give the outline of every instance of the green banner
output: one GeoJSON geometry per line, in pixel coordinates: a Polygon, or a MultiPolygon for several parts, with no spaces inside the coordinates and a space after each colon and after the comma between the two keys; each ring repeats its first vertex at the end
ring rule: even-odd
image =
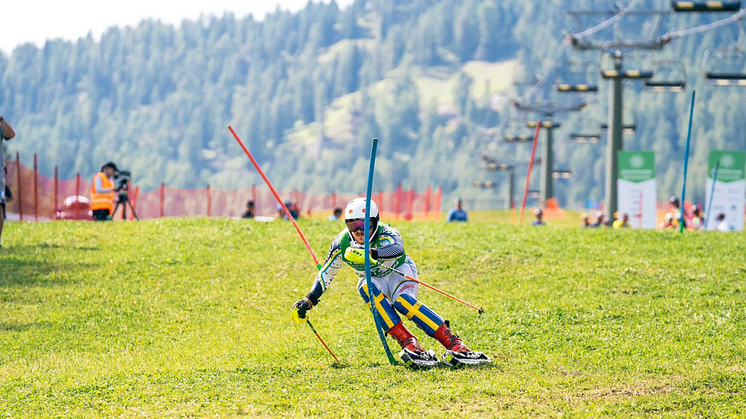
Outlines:
{"type": "Polygon", "coordinates": [[[638,183],[655,179],[655,161],[654,152],[650,151],[619,151],[619,168],[618,179],[638,183]]]}
{"type": "Polygon", "coordinates": [[[746,179],[746,152],[734,151],[712,150],[709,156],[709,165],[708,178],[713,178],[716,165],[719,160],[720,162],[717,178],[717,182],[733,182],[746,179]]]}

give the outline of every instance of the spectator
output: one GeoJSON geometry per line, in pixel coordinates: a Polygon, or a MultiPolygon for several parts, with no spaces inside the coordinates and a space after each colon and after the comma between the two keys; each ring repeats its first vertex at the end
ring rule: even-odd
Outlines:
{"type": "Polygon", "coordinates": [[[674,226],[677,227],[681,219],[682,214],[682,210],[680,201],[677,197],[673,196],[672,195],[669,199],[669,205],[673,207],[674,209],[673,215],[674,217],[674,226]]]}
{"type": "Polygon", "coordinates": [[[720,213],[717,218],[718,223],[717,225],[717,229],[718,231],[727,232],[731,231],[728,223],[725,219],[725,215],[724,213],[720,213]]]}
{"type": "Polygon", "coordinates": [[[630,228],[629,218],[628,214],[625,213],[620,221],[620,219],[615,220],[612,227],[615,229],[630,228]]]}
{"type": "Polygon", "coordinates": [[[15,137],[15,131],[1,115],[0,118],[0,206],[2,209],[2,213],[0,217],[0,247],[2,247],[2,234],[4,222],[6,205],[5,206],[6,186],[5,182],[7,171],[7,167],[5,166],[4,157],[2,150],[3,140],[9,140],[15,137]]]}
{"type": "Polygon", "coordinates": [[[281,204],[276,205],[276,209],[278,213],[277,215],[278,219],[282,219],[286,220],[288,219],[286,214],[281,204]]]}
{"type": "Polygon", "coordinates": [[[116,166],[113,162],[109,162],[101,167],[101,171],[94,176],[91,188],[91,208],[95,221],[105,221],[110,220],[114,210],[114,193],[116,188],[112,179],[118,170],[116,166]]]}
{"type": "Polygon", "coordinates": [[[339,220],[341,218],[343,211],[341,208],[338,207],[333,210],[333,214],[328,217],[328,220],[333,221],[339,220]]]}
{"type": "Polygon", "coordinates": [[[593,225],[592,227],[595,228],[601,228],[606,226],[605,223],[605,214],[601,211],[597,211],[595,215],[596,217],[596,221],[593,225]]]}
{"type": "Polygon", "coordinates": [[[593,227],[590,222],[589,217],[587,213],[583,213],[582,212],[581,217],[583,223],[582,227],[584,228],[588,228],[593,227]]]}
{"type": "Polygon", "coordinates": [[[699,230],[703,228],[703,222],[701,214],[701,211],[697,205],[693,205],[691,211],[692,209],[692,217],[690,225],[691,228],[695,230],[699,230]]]}
{"type": "Polygon", "coordinates": [[[543,220],[543,212],[541,209],[537,208],[534,212],[536,219],[532,222],[531,226],[546,226],[546,224],[543,220]]]}
{"type": "MultiPolygon", "coordinates": [[[[296,207],[294,207],[292,203],[287,200],[284,204],[287,208],[294,220],[299,218],[299,213],[296,207]]],[[[287,215],[286,215],[282,205],[278,204],[276,208],[278,212],[278,219],[288,220],[287,215]]]]}
{"type": "Polygon", "coordinates": [[[251,219],[255,217],[255,206],[254,201],[250,200],[251,201],[248,201],[246,206],[246,210],[242,216],[242,218],[247,219],[251,219]]]}
{"type": "Polygon", "coordinates": [[[674,219],[674,214],[669,212],[665,215],[665,219],[664,223],[661,223],[660,228],[663,229],[675,229],[676,225],[674,219]]]}
{"type": "Polygon", "coordinates": [[[300,206],[298,202],[293,202],[288,208],[290,212],[294,219],[299,219],[300,217],[301,211],[300,206]]]}
{"type": "Polygon", "coordinates": [[[454,202],[456,206],[450,210],[447,215],[447,222],[468,222],[468,216],[467,212],[463,208],[463,202],[460,197],[456,198],[454,202]]]}

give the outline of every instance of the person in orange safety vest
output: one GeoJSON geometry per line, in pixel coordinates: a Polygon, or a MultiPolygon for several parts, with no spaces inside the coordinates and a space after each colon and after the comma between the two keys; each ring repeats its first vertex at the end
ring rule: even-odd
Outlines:
{"type": "Polygon", "coordinates": [[[94,175],[91,190],[91,208],[95,221],[101,221],[110,220],[114,209],[114,198],[116,189],[112,179],[118,170],[114,163],[108,162],[101,168],[101,172],[94,175]]]}

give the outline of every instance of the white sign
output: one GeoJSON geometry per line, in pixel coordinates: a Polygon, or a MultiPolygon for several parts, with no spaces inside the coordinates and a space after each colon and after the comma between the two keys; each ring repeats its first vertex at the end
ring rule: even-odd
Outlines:
{"type": "Polygon", "coordinates": [[[655,161],[654,152],[648,151],[619,151],[619,159],[618,190],[617,194],[619,219],[622,219],[626,213],[631,227],[635,228],[656,229],[656,203],[657,195],[655,175],[655,161]]]}
{"type": "Polygon", "coordinates": [[[706,230],[715,230],[742,231],[744,227],[744,217],[746,194],[746,153],[737,151],[726,151],[712,150],[710,154],[707,186],[706,193],[706,206],[711,206],[710,214],[706,214],[706,230]],[[720,215],[726,216],[723,221],[717,220],[720,215]],[[715,179],[715,171],[717,167],[717,179],[715,179]]]}

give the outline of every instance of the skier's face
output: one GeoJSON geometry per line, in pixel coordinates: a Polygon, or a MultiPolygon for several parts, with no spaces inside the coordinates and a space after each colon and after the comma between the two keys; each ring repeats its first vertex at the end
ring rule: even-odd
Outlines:
{"type": "MultiPolygon", "coordinates": [[[[364,230],[365,220],[346,220],[346,224],[348,229],[351,233],[353,237],[358,244],[364,244],[364,240],[365,236],[364,230]]],[[[372,225],[370,233],[372,235],[375,231],[372,225]]]]}
{"type": "Polygon", "coordinates": [[[358,230],[352,233],[355,240],[358,244],[364,244],[364,231],[362,230],[358,230]]]}

